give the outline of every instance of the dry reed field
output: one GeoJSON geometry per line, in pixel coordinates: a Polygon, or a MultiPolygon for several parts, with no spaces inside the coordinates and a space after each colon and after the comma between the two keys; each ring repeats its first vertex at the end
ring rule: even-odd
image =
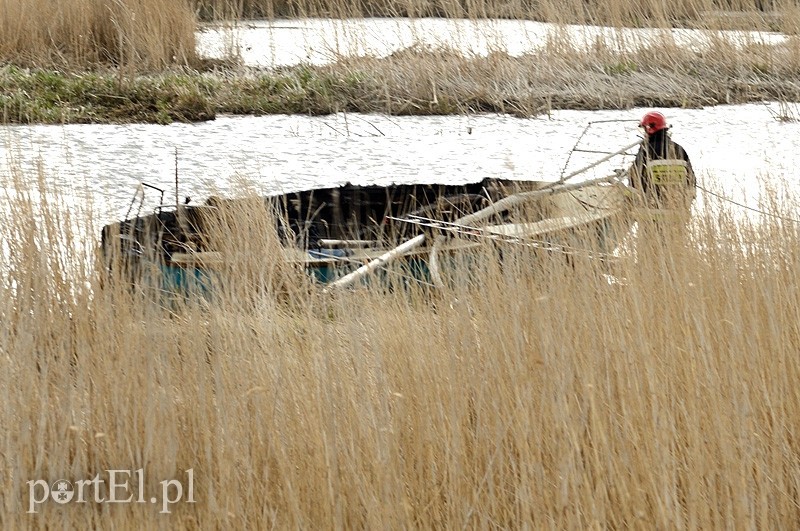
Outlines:
{"type": "Polygon", "coordinates": [[[428,115],[497,112],[526,117],[541,115],[555,109],[625,109],[635,107],[692,107],[767,101],[800,102],[800,87],[796,80],[800,74],[800,41],[773,47],[755,43],[739,48],[721,39],[701,53],[687,49],[667,40],[628,53],[600,46],[589,55],[564,43],[554,42],[540,51],[516,57],[497,51],[486,57],[464,57],[456,51],[420,49],[404,50],[386,58],[351,58],[326,66],[303,66],[272,73],[250,70],[192,75],[180,71],[156,75],[120,78],[117,74],[59,74],[41,69],[30,71],[0,67],[0,119],[6,123],[130,123],[210,120],[219,114],[247,114],[298,113],[315,115],[346,112],[428,115]]]}
{"type": "Polygon", "coordinates": [[[233,20],[250,17],[324,17],[347,18],[370,16],[396,17],[503,18],[549,22],[557,24],[597,24],[615,27],[686,27],[706,29],[712,32],[723,29],[770,30],[796,35],[800,26],[800,9],[794,0],[743,0],[722,4],[709,0],[684,0],[666,3],[659,0],[545,0],[533,3],[486,0],[468,2],[404,0],[380,0],[373,2],[350,2],[339,0],[311,0],[302,2],[222,0],[122,0],[110,3],[100,0],[68,0],[55,6],[44,0],[0,0],[0,60],[22,65],[55,66],[77,69],[95,65],[120,65],[140,71],[158,69],[173,65],[198,66],[194,34],[201,20],[233,20]]]}
{"type": "MultiPolygon", "coordinates": [[[[687,227],[655,227],[643,218],[615,260],[570,259],[519,246],[480,245],[441,288],[376,284],[328,292],[283,262],[272,219],[257,200],[239,203],[211,232],[228,265],[218,273],[213,294],[164,295],[155,283],[130,286],[97,253],[102,222],[90,203],[69,203],[46,174],[26,172],[11,164],[0,185],[0,470],[0,529],[269,529],[631,528],[635,529],[796,528],[800,525],[800,310],[800,218],[796,198],[784,184],[765,188],[763,210],[774,214],[743,219],[735,206],[704,198],[687,227]],[[72,501],[58,498],[61,481],[76,487],[72,501]]],[[[614,108],[638,105],[691,106],[761,100],[798,101],[800,7],[792,0],[720,2],[709,0],[622,0],[517,2],[428,0],[333,1],[173,0],[0,0],[0,104],[5,122],[141,120],[154,108],[159,120],[213,118],[215,112],[373,112],[430,114],[493,111],[531,116],[556,108],[614,108]],[[202,21],[284,16],[384,16],[503,17],[565,23],[705,28],[712,39],[706,49],[681,48],[670,38],[624,52],[601,40],[588,52],[557,35],[540,51],[520,58],[498,51],[484,58],[414,47],[384,59],[343,59],[332,66],[289,69],[270,77],[230,65],[207,74],[195,50],[195,32],[202,21]],[[776,47],[755,41],[734,47],[718,30],[732,28],[785,31],[789,40],[776,47]],[[125,105],[92,115],[99,94],[104,105],[121,98],[125,105]]]]}
{"type": "MultiPolygon", "coordinates": [[[[225,222],[226,237],[238,265],[214,299],[192,298],[167,304],[145,291],[125,289],[101,271],[92,251],[98,230],[90,207],[62,209],[46,177],[16,175],[6,185],[0,230],[3,252],[0,306],[0,383],[5,395],[0,412],[0,526],[4,528],[238,528],[657,528],[796,528],[800,520],[798,464],[800,256],[797,223],[769,217],[746,223],[722,204],[697,212],[689,232],[632,240],[636,253],[611,264],[537,256],[520,249],[507,251],[501,268],[489,246],[475,252],[480,266],[443,291],[360,289],[326,295],[263,257],[274,247],[255,210],[243,209],[253,223],[225,222]],[[86,503],[31,503],[31,482],[99,478],[109,484],[108,470],[142,471],[142,476],[122,477],[116,499],[134,497],[133,503],[96,503],[88,490],[86,503]],[[181,480],[184,498],[162,510],[160,481],[181,480]],[[140,487],[158,503],[138,503],[140,487]]],[[[791,197],[764,207],[789,219],[799,215],[791,197]]]]}
{"type": "Polygon", "coordinates": [[[524,117],[537,116],[555,109],[625,109],[635,107],[695,107],[769,100],[800,101],[800,85],[795,81],[800,73],[800,42],[774,47],[755,43],[739,48],[721,38],[701,53],[679,46],[669,37],[660,42],[629,51],[614,50],[602,42],[589,54],[556,39],[540,51],[516,57],[498,51],[485,57],[465,58],[455,51],[407,50],[384,59],[364,58],[343,60],[331,67],[320,67],[318,77],[322,79],[341,79],[340,71],[359,80],[359,96],[348,98],[334,92],[334,97],[324,100],[325,92],[319,91],[318,106],[341,111],[382,112],[393,114],[460,114],[474,112],[502,112],[524,117]]]}
{"type": "Polygon", "coordinates": [[[101,0],[71,0],[55,3],[43,0],[0,0],[0,59],[17,64],[58,65],[76,68],[95,64],[136,65],[138,69],[160,69],[168,65],[191,63],[195,58],[195,39],[196,19],[191,7],[184,1],[146,0],[127,0],[116,2],[108,2],[101,0]]]}

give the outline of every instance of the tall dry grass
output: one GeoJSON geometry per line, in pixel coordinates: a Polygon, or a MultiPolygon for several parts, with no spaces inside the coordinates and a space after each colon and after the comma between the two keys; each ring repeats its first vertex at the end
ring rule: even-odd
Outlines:
{"type": "Polygon", "coordinates": [[[196,16],[189,3],[183,0],[125,0],[110,2],[102,0],[70,0],[58,2],[43,0],[0,0],[0,60],[25,65],[83,68],[93,65],[111,65],[131,67],[138,69],[162,69],[169,65],[196,63],[195,37],[196,16]]]}
{"type": "MultiPolygon", "coordinates": [[[[571,42],[569,37],[555,36],[541,49],[516,58],[498,50],[485,56],[465,57],[458,51],[414,48],[397,52],[386,58],[344,58],[334,65],[317,68],[325,75],[359,80],[357,97],[343,101],[332,98],[329,107],[338,111],[385,112],[391,114],[418,114],[500,112],[523,116],[534,116],[556,109],[600,109],[656,106],[694,107],[768,100],[797,101],[800,94],[795,80],[800,72],[800,48],[797,41],[775,46],[752,42],[739,46],[724,38],[714,39],[702,50],[691,50],[667,35],[655,42],[632,43],[631,50],[618,50],[611,39],[598,38],[593,49],[587,51],[571,42]]],[[[327,93],[316,91],[320,98],[327,93]]]]}
{"type": "MultiPolygon", "coordinates": [[[[61,209],[46,178],[19,174],[8,179],[0,228],[3,245],[0,305],[0,381],[5,397],[0,408],[0,525],[5,529],[33,527],[117,528],[437,528],[470,527],[796,528],[800,520],[798,466],[800,309],[798,225],[772,218],[746,224],[725,205],[697,212],[690,235],[664,245],[657,239],[635,241],[637,257],[601,266],[579,257],[571,262],[511,248],[504,253],[505,268],[491,261],[446,291],[361,289],[324,296],[297,280],[290,299],[269,280],[282,275],[262,253],[273,248],[252,205],[246,211],[253,224],[231,219],[228,241],[248,281],[249,304],[238,304],[241,283],[212,298],[165,301],[109,282],[77,242],[93,242],[99,228],[90,209],[61,209]],[[196,503],[175,503],[169,516],[150,503],[43,505],[28,515],[28,480],[89,479],[107,469],[144,469],[147,494],[159,492],[158,480],[185,477],[183,470],[194,469],[196,503]]],[[[781,214],[799,217],[793,205],[781,214]]],[[[486,247],[474,260],[495,252],[486,247]]]]}
{"type": "Polygon", "coordinates": [[[301,2],[290,2],[286,0],[195,0],[195,5],[203,18],[258,18],[279,16],[298,17],[308,16],[359,17],[367,16],[528,19],[561,23],[628,25],[675,24],[705,25],[709,22],[709,13],[720,23],[740,23],[754,24],[776,22],[778,14],[797,7],[792,0],[679,0],[668,2],[657,0],[632,1],[628,0],[543,0],[535,2],[486,0],[364,0],[357,1],[337,0],[309,0],[301,2]]]}
{"type": "Polygon", "coordinates": [[[333,0],[122,0],[111,2],[100,0],[71,0],[54,4],[44,0],[0,0],[0,60],[24,66],[52,66],[75,69],[104,65],[123,65],[139,70],[163,69],[168,66],[198,65],[194,33],[198,28],[198,20],[239,20],[243,18],[312,17],[346,18],[371,16],[396,17],[496,18],[529,19],[562,24],[598,24],[619,27],[692,27],[716,30],[728,28],[781,31],[796,34],[800,28],[800,12],[794,0],[742,0],[721,2],[714,0],[682,0],[667,2],[660,0],[544,0],[536,2],[511,2],[492,0],[383,0],[361,1],[333,0]]]}

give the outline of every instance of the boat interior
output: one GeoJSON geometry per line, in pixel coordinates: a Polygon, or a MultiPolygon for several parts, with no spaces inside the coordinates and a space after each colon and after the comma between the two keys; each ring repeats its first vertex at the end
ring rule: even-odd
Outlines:
{"type": "MultiPolygon", "coordinates": [[[[217,250],[209,237],[222,218],[239,223],[251,223],[256,217],[272,219],[274,231],[284,248],[300,260],[330,261],[342,256],[364,255],[370,256],[416,234],[448,227],[453,232],[469,232],[469,228],[453,224],[458,218],[481,209],[511,194],[540,189],[548,183],[485,179],[479,182],[453,185],[429,184],[378,186],[353,185],[294,192],[262,198],[228,199],[211,196],[203,204],[157,207],[152,214],[135,216],[103,227],[102,246],[107,255],[110,249],[121,254],[182,265],[201,255],[214,256],[217,250]]],[[[550,195],[521,209],[515,209],[494,218],[487,231],[497,236],[514,238],[537,237],[599,220],[618,207],[621,195],[614,186],[596,185],[567,193],[550,195]]]]}

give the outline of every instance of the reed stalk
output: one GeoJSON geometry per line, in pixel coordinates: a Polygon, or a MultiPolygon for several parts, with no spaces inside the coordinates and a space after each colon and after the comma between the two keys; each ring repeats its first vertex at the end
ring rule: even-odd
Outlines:
{"type": "Polygon", "coordinates": [[[176,299],[167,307],[155,292],[128,288],[94,258],[98,221],[90,207],[62,208],[65,199],[45,175],[27,174],[17,167],[5,179],[0,218],[0,381],[5,397],[0,412],[0,526],[6,529],[28,527],[150,527],[346,528],[557,527],[711,528],[745,526],[794,529],[800,520],[796,475],[800,451],[794,431],[800,412],[798,349],[800,345],[800,252],[796,203],[787,190],[765,195],[764,209],[781,216],[744,221],[732,205],[705,203],[685,231],[663,234],[648,229],[646,220],[625,246],[632,250],[613,263],[563,258],[516,246],[505,250],[501,267],[492,246],[483,246],[444,291],[362,289],[324,295],[274,261],[269,212],[255,198],[218,227],[230,243],[233,276],[219,297],[176,299]],[[166,515],[150,503],[59,505],[47,502],[28,515],[28,480],[89,479],[110,469],[144,469],[147,492],[159,491],[159,482],[194,470],[196,503],[176,503],[166,515]]]}

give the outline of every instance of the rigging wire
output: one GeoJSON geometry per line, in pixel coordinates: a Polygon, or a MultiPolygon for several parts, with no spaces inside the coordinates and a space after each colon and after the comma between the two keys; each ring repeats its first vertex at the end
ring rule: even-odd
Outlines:
{"type": "MultiPolygon", "coordinates": [[[[583,138],[592,126],[596,124],[605,123],[636,122],[638,120],[624,119],[608,119],[604,120],[589,121],[578,137],[573,147],[570,151],[561,172],[560,178],[563,179],[572,156],[574,152],[600,153],[604,153],[606,152],[599,151],[579,149],[578,146],[583,138]]],[[[629,155],[627,152],[623,155],[629,155]]]]}
{"type": "Polygon", "coordinates": [[[703,192],[729,203],[765,216],[790,222],[800,224],[800,220],[795,219],[782,216],[761,210],[736,201],[717,193],[711,191],[698,184],[696,187],[703,192]]]}

